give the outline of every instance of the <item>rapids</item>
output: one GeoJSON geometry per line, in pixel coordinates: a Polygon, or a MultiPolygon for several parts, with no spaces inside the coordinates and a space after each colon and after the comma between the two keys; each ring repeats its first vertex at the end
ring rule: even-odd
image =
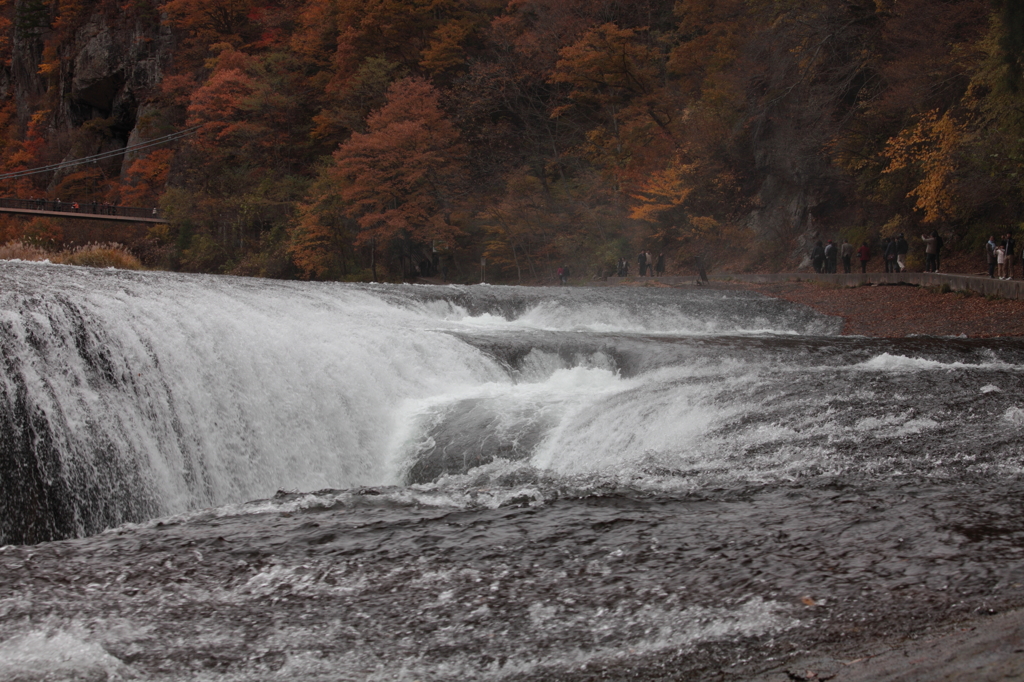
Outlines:
{"type": "Polygon", "coordinates": [[[922,626],[1023,604],[1024,343],[1017,339],[872,339],[838,336],[842,322],[785,302],[729,289],[444,287],[299,283],[0,262],[0,578],[0,679],[301,680],[398,679],[745,679],[813,646],[914,633],[922,626]]]}

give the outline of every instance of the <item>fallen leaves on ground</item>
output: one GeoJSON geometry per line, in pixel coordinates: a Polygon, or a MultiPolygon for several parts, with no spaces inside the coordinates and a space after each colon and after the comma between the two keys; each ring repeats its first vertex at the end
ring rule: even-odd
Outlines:
{"type": "Polygon", "coordinates": [[[922,335],[983,337],[1006,336],[1024,336],[1024,300],[990,299],[978,294],[954,292],[942,294],[927,288],[904,285],[884,285],[841,287],[813,282],[783,282],[767,284],[751,284],[744,287],[772,297],[806,305],[825,314],[842,317],[845,321],[843,334],[887,338],[894,338],[917,334],[922,335]]]}

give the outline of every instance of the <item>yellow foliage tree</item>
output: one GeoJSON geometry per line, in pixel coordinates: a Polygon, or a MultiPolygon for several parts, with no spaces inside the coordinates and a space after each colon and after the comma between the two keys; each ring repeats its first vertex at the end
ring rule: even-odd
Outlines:
{"type": "Polygon", "coordinates": [[[325,279],[343,275],[345,248],[353,241],[348,229],[344,205],[334,191],[332,177],[323,173],[310,192],[312,199],[299,205],[297,218],[289,232],[288,251],[304,278],[325,279]]]}
{"type": "Polygon", "coordinates": [[[959,202],[956,178],[958,167],[958,154],[964,142],[968,128],[965,123],[957,121],[949,111],[941,114],[935,109],[920,116],[916,123],[889,140],[882,154],[889,163],[882,173],[890,174],[904,171],[912,174],[914,185],[907,196],[916,199],[915,208],[923,212],[925,222],[934,223],[955,217],[959,202]]]}
{"type": "Polygon", "coordinates": [[[630,216],[634,219],[655,223],[665,218],[668,213],[681,209],[694,190],[692,176],[698,164],[686,164],[678,160],[668,168],[655,173],[630,196],[636,202],[631,210],[630,216]]]}
{"type": "Polygon", "coordinates": [[[466,56],[462,44],[472,30],[469,24],[462,22],[449,22],[438,27],[429,45],[423,51],[420,66],[432,73],[438,73],[465,65],[466,56]]]}

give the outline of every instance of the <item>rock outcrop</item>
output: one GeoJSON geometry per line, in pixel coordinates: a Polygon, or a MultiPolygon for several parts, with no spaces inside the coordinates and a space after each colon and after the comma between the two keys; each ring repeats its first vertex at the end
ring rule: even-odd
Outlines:
{"type": "MultiPolygon", "coordinates": [[[[73,38],[58,48],[57,67],[41,74],[40,65],[44,61],[43,31],[15,31],[10,71],[0,78],[0,90],[14,88],[18,120],[23,126],[36,111],[49,110],[47,137],[56,142],[65,162],[123,148],[132,140],[146,137],[137,130],[146,102],[152,99],[171,60],[174,41],[171,31],[155,15],[148,20],[96,11],[75,32],[73,38]]],[[[126,159],[116,155],[103,165],[106,175],[122,175],[126,159]]],[[[71,170],[56,173],[50,187],[58,186],[71,170]]]]}

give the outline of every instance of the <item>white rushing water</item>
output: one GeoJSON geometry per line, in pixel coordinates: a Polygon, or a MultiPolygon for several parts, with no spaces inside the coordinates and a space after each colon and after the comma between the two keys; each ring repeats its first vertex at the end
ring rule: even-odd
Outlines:
{"type": "Polygon", "coordinates": [[[9,291],[0,317],[5,330],[5,352],[13,369],[0,377],[6,397],[24,391],[34,410],[48,426],[67,469],[89,476],[102,458],[117,457],[122,467],[137,468],[140,481],[160,514],[266,496],[280,488],[310,490],[397,482],[387,457],[402,403],[504,377],[494,362],[455,338],[424,328],[435,321],[411,311],[387,305],[364,291],[321,286],[253,286],[243,281],[213,278],[144,277],[133,279],[47,267],[46,288],[34,287],[30,295],[12,303],[9,291]]]}
{"type": "Polygon", "coordinates": [[[608,479],[651,490],[689,488],[727,472],[729,478],[791,477],[808,469],[841,471],[848,465],[839,443],[935,431],[940,423],[900,404],[899,395],[886,396],[885,412],[844,417],[841,406],[877,402],[877,393],[854,375],[973,370],[1016,372],[1016,365],[991,354],[971,360],[910,356],[885,351],[836,360],[796,345],[779,353],[773,346],[791,338],[835,334],[837,321],[789,304],[741,292],[390,286],[270,282],[237,278],[103,271],[52,265],[0,264],[0,339],[6,360],[0,390],[7,440],[9,505],[50,510],[23,524],[52,524],[48,532],[0,527],[13,540],[91,533],[108,526],[271,497],[276,492],[428,484],[446,501],[457,498],[480,480],[463,476],[475,468],[497,479],[524,466],[586,487],[608,479]],[[722,338],[750,339],[775,355],[709,346],[722,338]],[[848,374],[810,388],[811,401],[792,387],[836,370],[848,374]],[[818,408],[822,399],[836,407],[823,418],[818,408]]]}

